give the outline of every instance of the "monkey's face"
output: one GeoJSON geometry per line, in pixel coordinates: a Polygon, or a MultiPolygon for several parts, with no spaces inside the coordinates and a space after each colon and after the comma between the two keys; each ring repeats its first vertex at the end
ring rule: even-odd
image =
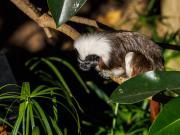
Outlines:
{"type": "Polygon", "coordinates": [[[79,59],[81,58],[78,59],[80,68],[81,70],[86,71],[90,70],[92,67],[96,67],[98,65],[100,58],[99,56],[95,55],[89,55],[83,60],[79,59]]]}

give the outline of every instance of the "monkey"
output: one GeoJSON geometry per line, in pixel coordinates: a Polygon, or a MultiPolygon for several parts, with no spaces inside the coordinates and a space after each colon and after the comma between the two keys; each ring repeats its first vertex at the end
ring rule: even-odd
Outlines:
{"type": "MultiPolygon", "coordinates": [[[[124,31],[112,31],[93,33],[84,34],[78,39],[74,43],[74,47],[77,51],[79,55],[78,58],[80,69],[87,71],[94,67],[99,73],[103,78],[107,79],[111,78],[120,84],[128,79],[145,72],[154,70],[155,71],[159,71],[164,70],[164,61],[161,50],[160,46],[159,46],[148,37],[144,35],[137,32],[124,31]],[[113,78],[123,78],[123,80],[116,80],[113,78]]],[[[159,111],[159,103],[150,99],[151,113],[151,117],[153,121],[157,115],[159,111]]]]}
{"type": "Polygon", "coordinates": [[[74,43],[74,47],[77,51],[79,55],[78,58],[79,65],[81,70],[87,71],[94,67],[99,73],[103,78],[108,79],[112,76],[113,77],[119,77],[124,76],[122,77],[130,78],[142,73],[153,70],[164,70],[164,62],[161,51],[160,47],[148,37],[144,35],[137,32],[123,31],[108,31],[106,32],[90,33],[80,36],[74,43]]]}

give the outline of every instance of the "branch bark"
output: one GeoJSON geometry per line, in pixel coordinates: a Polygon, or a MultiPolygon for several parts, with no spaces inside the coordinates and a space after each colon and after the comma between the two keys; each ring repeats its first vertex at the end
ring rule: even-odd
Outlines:
{"type": "Polygon", "coordinates": [[[77,16],[74,16],[70,18],[70,21],[78,23],[83,24],[97,28],[99,28],[99,27],[96,21],[91,19],[86,18],[77,16]]]}

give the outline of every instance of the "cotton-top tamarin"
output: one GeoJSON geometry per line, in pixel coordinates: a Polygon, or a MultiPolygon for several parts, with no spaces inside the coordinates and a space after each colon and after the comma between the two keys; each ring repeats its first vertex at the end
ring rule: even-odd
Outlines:
{"type": "Polygon", "coordinates": [[[91,67],[95,67],[95,68],[104,78],[125,76],[125,77],[129,78],[141,73],[152,70],[163,70],[163,60],[160,47],[147,37],[141,34],[136,32],[120,31],[111,31],[109,32],[101,32],[97,33],[85,34],[75,41],[74,47],[77,51],[79,55],[78,61],[82,70],[87,71],[91,69],[91,67]]]}

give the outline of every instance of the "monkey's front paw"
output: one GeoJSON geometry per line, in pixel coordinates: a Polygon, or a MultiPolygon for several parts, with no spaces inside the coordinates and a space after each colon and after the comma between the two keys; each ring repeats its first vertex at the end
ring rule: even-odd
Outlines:
{"type": "Polygon", "coordinates": [[[99,75],[104,78],[107,79],[109,79],[111,75],[111,71],[107,70],[103,70],[99,72],[99,75]]]}

